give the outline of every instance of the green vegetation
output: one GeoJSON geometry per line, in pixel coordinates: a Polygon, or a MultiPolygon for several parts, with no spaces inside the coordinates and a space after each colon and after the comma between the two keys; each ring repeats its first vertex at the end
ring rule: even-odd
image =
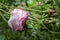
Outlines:
{"type": "Polygon", "coordinates": [[[0,0],[0,40],[60,40],[60,1],[58,0],[0,0]],[[10,17],[9,11],[10,9],[14,9],[15,8],[20,8],[29,12],[30,16],[29,14],[29,18],[25,26],[24,25],[24,30],[21,32],[15,32],[10,29],[7,22],[8,22],[8,20],[10,17]],[[53,9],[55,12],[52,14],[49,12],[49,9],[53,9]]]}

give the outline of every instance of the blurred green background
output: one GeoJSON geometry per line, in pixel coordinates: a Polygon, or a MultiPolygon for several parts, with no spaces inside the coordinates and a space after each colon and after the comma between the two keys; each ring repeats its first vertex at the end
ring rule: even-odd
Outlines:
{"type": "Polygon", "coordinates": [[[0,40],[60,40],[60,0],[0,0],[0,40]],[[10,9],[14,9],[15,8],[20,8],[24,10],[29,11],[29,15],[30,13],[29,18],[25,26],[24,25],[24,30],[20,32],[15,32],[10,29],[7,22],[8,22],[8,20],[10,17],[9,11],[10,9]],[[52,15],[50,15],[48,10],[50,9],[54,9],[55,11],[56,12],[52,15]]]}

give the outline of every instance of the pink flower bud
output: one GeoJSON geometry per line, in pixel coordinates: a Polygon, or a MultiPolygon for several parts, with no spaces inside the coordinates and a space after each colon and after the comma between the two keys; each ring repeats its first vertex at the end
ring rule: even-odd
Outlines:
{"type": "Polygon", "coordinates": [[[55,10],[51,9],[49,9],[50,14],[54,14],[55,10]]]}
{"type": "Polygon", "coordinates": [[[25,25],[28,18],[29,14],[28,12],[21,9],[17,9],[19,8],[15,9],[11,12],[11,16],[9,20],[8,19],[8,24],[11,29],[15,31],[22,31],[23,29],[24,24],[25,25]]]}

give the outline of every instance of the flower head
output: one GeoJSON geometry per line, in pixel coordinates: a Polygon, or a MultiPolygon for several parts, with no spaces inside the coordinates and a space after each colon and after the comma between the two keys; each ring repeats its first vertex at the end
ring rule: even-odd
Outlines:
{"type": "Polygon", "coordinates": [[[21,9],[15,8],[17,9],[12,10],[10,19],[8,20],[8,24],[11,29],[15,31],[18,31],[16,30],[22,31],[23,29],[24,24],[25,25],[28,18],[29,14],[28,12],[21,9]]]}

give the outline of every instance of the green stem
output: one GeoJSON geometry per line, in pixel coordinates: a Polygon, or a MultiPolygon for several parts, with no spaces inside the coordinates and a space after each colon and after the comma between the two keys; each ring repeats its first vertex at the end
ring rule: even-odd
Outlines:
{"type": "Polygon", "coordinates": [[[39,12],[43,12],[44,13],[48,11],[49,10],[44,11],[33,9],[25,7],[22,7],[20,6],[21,9],[25,9],[31,11],[39,12]]]}
{"type": "Polygon", "coordinates": [[[2,16],[2,13],[0,13],[0,15],[6,23],[7,23],[7,22],[6,18],[2,16]]]}
{"type": "Polygon", "coordinates": [[[55,32],[50,30],[44,25],[42,21],[36,18],[33,19],[37,20],[38,23],[43,25],[50,33],[55,34],[60,34],[60,32],[55,32]]]}
{"type": "Polygon", "coordinates": [[[9,13],[2,9],[0,9],[0,11],[5,12],[3,13],[9,14],[9,13]]]}
{"type": "MultiPolygon", "coordinates": [[[[19,6],[19,8],[24,9],[31,11],[40,12],[47,12],[49,10],[44,11],[33,9],[26,7],[19,6]]],[[[5,6],[5,7],[9,7],[8,6],[3,4],[4,3],[0,3],[1,4],[5,6]]]]}

